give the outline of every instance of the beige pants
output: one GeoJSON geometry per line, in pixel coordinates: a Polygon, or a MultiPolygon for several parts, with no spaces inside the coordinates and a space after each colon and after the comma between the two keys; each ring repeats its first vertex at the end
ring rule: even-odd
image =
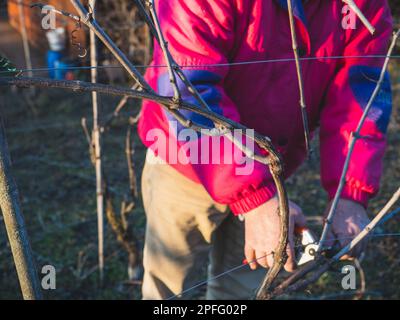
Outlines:
{"type": "MultiPolygon", "coordinates": [[[[244,258],[243,248],[244,244],[244,225],[228,211],[226,206],[214,202],[206,191],[204,187],[191,181],[168,165],[162,162],[149,150],[142,176],[142,191],[147,220],[144,254],[144,279],[142,291],[143,299],[166,299],[178,294],[202,281],[206,280],[206,266],[208,261],[208,280],[232,268],[241,264],[244,258]]],[[[252,297],[265,274],[265,270],[251,271],[247,265],[237,270],[209,282],[207,286],[206,298],[211,300],[222,299],[248,299],[252,297]]],[[[189,299],[194,295],[198,297],[205,285],[182,295],[182,299],[189,299]]]]}

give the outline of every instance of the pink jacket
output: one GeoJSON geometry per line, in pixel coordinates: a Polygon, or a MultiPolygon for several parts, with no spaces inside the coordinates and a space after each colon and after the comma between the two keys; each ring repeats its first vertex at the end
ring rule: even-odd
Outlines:
{"type": "MultiPolygon", "coordinates": [[[[286,177],[290,176],[305,159],[305,146],[299,102],[299,93],[292,48],[286,0],[155,0],[162,29],[172,55],[214,111],[243,124],[271,138],[284,160],[286,177]],[[280,62],[267,62],[276,59],[280,62]]],[[[365,15],[376,29],[376,34],[372,36],[357,18],[356,29],[343,29],[342,24],[344,3],[339,0],[295,0],[294,5],[303,71],[310,129],[313,133],[319,126],[322,183],[330,198],[335,194],[347,151],[350,134],[356,127],[376,84],[392,32],[392,21],[389,7],[386,0],[359,0],[355,1],[365,15]]],[[[195,182],[201,183],[216,202],[229,205],[234,214],[245,213],[264,203],[277,192],[267,166],[257,162],[251,175],[236,175],[236,164],[228,163],[216,164],[172,163],[169,157],[174,148],[180,149],[185,143],[170,133],[172,116],[155,103],[145,100],[139,127],[139,135],[146,146],[154,146],[154,129],[166,135],[166,149],[153,150],[177,170],[195,182]]],[[[389,76],[384,85],[369,114],[361,134],[368,137],[358,141],[350,164],[342,197],[354,200],[366,206],[369,199],[378,191],[386,142],[385,135],[391,112],[391,96],[389,76]]],[[[156,44],[152,64],[146,74],[146,78],[154,89],[162,95],[172,96],[173,92],[160,48],[156,44]]],[[[182,112],[191,120],[206,125],[212,124],[202,117],[188,112],[182,112]]],[[[180,82],[185,101],[196,102],[180,82]]],[[[202,137],[202,142],[211,138],[202,137]]],[[[183,128],[178,124],[177,132],[183,128]]],[[[222,148],[218,151],[224,156],[222,148]]]]}

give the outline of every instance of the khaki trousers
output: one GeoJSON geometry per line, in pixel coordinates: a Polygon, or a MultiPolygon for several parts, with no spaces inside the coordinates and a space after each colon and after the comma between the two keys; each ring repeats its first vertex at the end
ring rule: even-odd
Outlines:
{"type": "MultiPolygon", "coordinates": [[[[143,262],[144,266],[144,277],[142,291],[143,299],[166,299],[174,296],[204,280],[212,278],[232,268],[241,264],[244,258],[244,225],[228,211],[227,206],[215,203],[211,198],[202,185],[193,182],[154,156],[153,152],[149,150],[147,155],[142,177],[142,192],[147,221],[143,262]]],[[[247,265],[235,271],[210,281],[207,286],[206,299],[214,300],[231,299],[248,299],[253,296],[266,272],[262,267],[252,272],[247,265]]],[[[194,293],[199,298],[199,287],[182,295],[181,299],[190,299],[194,293]]]]}

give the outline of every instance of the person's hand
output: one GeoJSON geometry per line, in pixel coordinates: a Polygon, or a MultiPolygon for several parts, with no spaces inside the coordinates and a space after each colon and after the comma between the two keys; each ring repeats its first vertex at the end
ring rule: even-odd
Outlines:
{"type": "MultiPolygon", "coordinates": [[[[276,250],[278,244],[280,239],[280,219],[278,213],[278,206],[279,202],[276,196],[262,205],[244,215],[245,223],[245,256],[252,270],[256,269],[258,264],[266,268],[271,267],[273,263],[273,256],[271,253],[276,250]]],[[[291,273],[296,268],[294,249],[294,234],[295,226],[301,227],[305,227],[306,221],[304,216],[300,207],[293,202],[289,202],[290,215],[289,222],[289,239],[287,249],[288,258],[284,268],[291,273]]]]}
{"type": "MultiPolygon", "coordinates": [[[[322,245],[325,247],[329,247],[334,245],[335,241],[339,243],[340,247],[344,247],[356,236],[363,230],[370,221],[367,215],[365,208],[361,205],[353,201],[344,199],[340,199],[329,231],[327,235],[326,242],[322,245]]],[[[342,257],[342,260],[350,260],[360,256],[363,251],[364,251],[368,241],[364,239],[352,250],[349,253],[342,257]]],[[[325,218],[328,215],[331,204],[330,202],[325,212],[325,218]]]]}

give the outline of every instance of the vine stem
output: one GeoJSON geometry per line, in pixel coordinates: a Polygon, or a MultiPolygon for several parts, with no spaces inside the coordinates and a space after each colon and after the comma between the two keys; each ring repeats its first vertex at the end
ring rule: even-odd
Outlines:
{"type": "Polygon", "coordinates": [[[178,104],[181,99],[181,94],[177,82],[175,72],[172,66],[172,59],[168,49],[168,44],[165,40],[163,35],[154,4],[154,0],[149,0],[148,5],[150,9],[150,14],[153,19],[157,35],[157,38],[162,50],[167,66],[169,77],[170,82],[173,88],[174,94],[174,99],[178,104]]]}
{"type": "Polygon", "coordinates": [[[305,98],[304,87],[304,83],[302,70],[299,53],[295,21],[294,17],[293,10],[292,0],[287,0],[288,12],[289,16],[290,28],[291,32],[292,46],[295,60],[298,83],[300,98],[300,105],[303,124],[304,136],[306,149],[308,155],[310,152],[310,136],[307,109],[305,98]]]}
{"type": "MultiPolygon", "coordinates": [[[[98,240],[98,254],[99,274],[100,284],[103,284],[104,274],[104,194],[103,185],[102,160],[101,133],[99,122],[99,114],[98,93],[94,91],[91,93],[92,97],[93,120],[92,137],[92,142],[94,154],[94,163],[96,178],[96,196],[97,218],[98,240]]],[[[92,69],[91,70],[91,82],[96,84],[98,75],[97,70],[98,63],[97,56],[97,49],[96,36],[92,28],[90,31],[90,60],[92,69]]],[[[96,0],[89,0],[89,6],[91,7],[93,19],[95,19],[95,14],[96,0]]]]}
{"type": "Polygon", "coordinates": [[[359,8],[353,0],[341,0],[350,7],[356,14],[362,22],[364,25],[372,35],[374,34],[376,30],[375,29],[359,8]]]}
{"type": "Polygon", "coordinates": [[[19,281],[23,297],[27,300],[42,299],[41,288],[35,263],[34,258],[26,228],[19,198],[18,188],[11,172],[11,162],[4,128],[2,119],[0,116],[0,206],[3,217],[19,281]]]}

